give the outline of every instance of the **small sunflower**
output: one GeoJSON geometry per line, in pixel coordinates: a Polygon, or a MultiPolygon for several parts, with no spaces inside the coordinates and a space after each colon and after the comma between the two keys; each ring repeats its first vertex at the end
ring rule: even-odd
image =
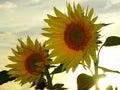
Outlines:
{"type": "Polygon", "coordinates": [[[43,28],[44,31],[47,31],[47,33],[42,33],[44,36],[49,37],[49,38],[46,43],[47,45],[46,49],[52,49],[52,51],[50,54],[49,58],[53,57],[57,56],[56,57],[53,63],[58,64],[58,63],[63,64],[63,69],[67,68],[66,69],[68,72],[71,67],[74,72],[79,63],[82,63],[83,67],[86,63],[89,67],[91,62],[91,57],[95,63],[96,59],[96,50],[98,50],[98,46],[97,43],[101,41],[98,40],[99,35],[100,37],[99,31],[104,25],[100,23],[98,24],[94,24],[98,17],[99,16],[93,17],[94,10],[93,8],[88,11],[88,9],[87,9],[85,14],[83,10],[80,5],[81,4],[77,4],[76,7],[74,3],[73,6],[73,8],[68,2],[67,7],[67,14],[68,15],[64,14],[54,7],[54,11],[56,15],[57,16],[53,16],[48,14],[48,19],[45,19],[45,22],[47,22],[49,26],[48,28],[43,28]]]}
{"type": "Polygon", "coordinates": [[[16,77],[16,81],[20,81],[20,82],[22,85],[28,82],[34,82],[38,83],[37,82],[40,78],[42,72],[44,72],[46,68],[46,65],[49,65],[50,60],[47,59],[47,52],[49,52],[45,50],[38,41],[36,38],[35,45],[32,41],[28,35],[26,42],[27,40],[27,44],[26,44],[20,39],[18,39],[18,40],[20,44],[20,46],[17,45],[17,50],[13,49],[12,50],[12,51],[14,55],[15,56],[9,56],[9,59],[13,62],[15,63],[13,64],[9,64],[5,67],[7,67],[11,68],[8,74],[12,75],[10,76],[12,77],[16,77]]]}

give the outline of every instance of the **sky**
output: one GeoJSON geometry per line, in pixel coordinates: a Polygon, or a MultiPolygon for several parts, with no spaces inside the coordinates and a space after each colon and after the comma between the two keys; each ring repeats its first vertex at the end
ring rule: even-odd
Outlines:
{"type": "MultiPolygon", "coordinates": [[[[4,0],[0,0],[0,71],[8,69],[4,67],[9,63],[12,63],[8,60],[8,56],[12,54],[10,49],[13,48],[15,48],[18,43],[17,39],[21,37],[24,41],[27,35],[29,35],[33,40],[38,37],[39,41],[43,42],[46,38],[41,35],[42,29],[41,31],[42,28],[47,26],[43,19],[47,18],[47,14],[51,14],[54,15],[53,10],[53,8],[54,6],[60,10],[64,13],[66,13],[66,2],[70,2],[71,3],[74,1],[77,3],[80,3],[83,9],[86,9],[86,7],[93,8],[94,8],[95,14],[93,15],[97,15],[99,16],[99,20],[98,18],[97,22],[110,23],[114,23],[104,28],[103,28],[101,32],[102,36],[101,40],[105,41],[105,39],[109,36],[120,36],[120,0],[4,0]]],[[[100,65],[111,69],[115,69],[120,70],[120,46],[116,46],[114,47],[103,47],[103,48],[100,55],[100,65]]],[[[66,77],[67,77],[66,80],[63,79],[62,74],[56,76],[55,80],[56,79],[61,77],[61,82],[64,82],[66,86],[69,86],[71,84],[71,90],[73,90],[76,88],[75,83],[75,77],[79,74],[79,70],[81,69],[77,69],[75,73],[69,72],[69,73],[66,77]],[[72,84],[69,82],[73,82],[73,84],[72,84]]],[[[17,83],[13,82],[9,82],[4,85],[0,86],[0,90],[7,90],[9,86],[9,90],[27,90],[27,89],[29,86],[29,84],[27,84],[22,87],[17,83]]],[[[106,80],[106,83],[109,83],[113,85],[117,85],[117,83],[109,82],[111,81],[106,80]]],[[[110,79],[113,75],[109,74],[108,75],[108,79],[110,79]]],[[[115,76],[114,75],[115,78],[120,77],[120,75],[119,75],[114,74],[115,76]]],[[[65,77],[66,74],[64,73],[63,73],[65,77]]],[[[59,83],[59,80],[56,80],[56,82],[58,81],[59,83]]],[[[114,81],[116,79],[113,79],[113,80],[114,81]]]]}

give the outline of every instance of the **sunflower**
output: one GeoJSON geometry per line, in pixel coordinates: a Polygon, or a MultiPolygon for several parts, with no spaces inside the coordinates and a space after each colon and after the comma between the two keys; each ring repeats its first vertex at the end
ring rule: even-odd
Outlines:
{"type": "Polygon", "coordinates": [[[9,59],[13,62],[14,62],[13,64],[9,64],[5,67],[7,67],[11,68],[8,73],[8,75],[9,73],[11,77],[16,77],[16,81],[20,81],[20,82],[22,85],[28,82],[31,82],[29,83],[33,82],[37,83],[40,78],[42,72],[44,72],[46,68],[46,65],[49,65],[50,60],[47,59],[47,52],[49,52],[45,50],[38,41],[36,38],[35,45],[32,41],[28,35],[26,42],[28,43],[26,44],[20,39],[18,39],[18,40],[20,44],[20,46],[17,45],[17,50],[13,49],[12,50],[12,51],[14,55],[15,56],[9,56],[9,59]]]}
{"type": "Polygon", "coordinates": [[[43,28],[44,31],[48,31],[44,33],[41,34],[49,38],[46,43],[47,44],[46,49],[52,49],[49,58],[55,57],[55,60],[52,62],[55,64],[59,64],[57,63],[63,64],[63,69],[67,68],[66,69],[68,72],[71,67],[74,72],[79,63],[80,63],[84,66],[85,64],[89,66],[90,68],[91,61],[92,59],[95,63],[96,61],[96,52],[98,49],[98,42],[100,42],[98,39],[100,35],[99,33],[99,29],[100,29],[105,25],[101,24],[103,23],[95,24],[96,19],[97,21],[98,16],[93,17],[94,10],[92,7],[89,11],[87,7],[87,9],[85,13],[84,12],[80,5],[80,4],[75,5],[74,3],[72,8],[69,2],[67,5],[67,14],[64,14],[54,7],[55,16],[48,14],[48,19],[45,19],[45,22],[47,22],[49,26],[50,27],[43,28]]]}

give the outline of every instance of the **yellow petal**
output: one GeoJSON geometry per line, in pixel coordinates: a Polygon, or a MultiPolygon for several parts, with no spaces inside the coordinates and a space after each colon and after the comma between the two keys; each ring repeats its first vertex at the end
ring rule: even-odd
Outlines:
{"type": "Polygon", "coordinates": [[[22,40],[20,39],[18,39],[18,40],[21,45],[21,47],[26,47],[26,46],[22,40]]]}
{"type": "Polygon", "coordinates": [[[91,23],[95,23],[98,18],[98,16],[97,16],[92,19],[91,23]]]}
{"type": "Polygon", "coordinates": [[[60,17],[66,20],[66,22],[69,22],[69,20],[66,15],[65,15],[56,8],[54,6],[54,11],[57,17],[60,17]]]}
{"type": "Polygon", "coordinates": [[[34,48],[34,44],[30,38],[31,37],[27,36],[27,46],[31,48],[34,48]]]}
{"type": "Polygon", "coordinates": [[[90,21],[93,15],[94,11],[93,7],[89,12],[88,17],[89,22],[90,21]]]}

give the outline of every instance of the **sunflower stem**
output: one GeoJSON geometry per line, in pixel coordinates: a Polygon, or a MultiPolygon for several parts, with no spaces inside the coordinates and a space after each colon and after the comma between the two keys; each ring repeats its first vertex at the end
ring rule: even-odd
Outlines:
{"type": "Polygon", "coordinates": [[[96,90],[100,90],[98,84],[98,60],[95,64],[94,62],[95,72],[95,86],[96,90]]]}
{"type": "Polygon", "coordinates": [[[48,68],[46,70],[46,76],[48,85],[48,89],[53,90],[52,88],[53,86],[52,81],[52,77],[50,75],[48,68]]]}
{"type": "Polygon", "coordinates": [[[99,74],[98,76],[98,71],[99,65],[98,67],[99,62],[99,58],[101,49],[102,49],[103,45],[102,45],[99,50],[98,53],[98,60],[94,63],[95,73],[95,86],[96,90],[100,90],[98,85],[99,77],[98,79],[99,74]]]}

